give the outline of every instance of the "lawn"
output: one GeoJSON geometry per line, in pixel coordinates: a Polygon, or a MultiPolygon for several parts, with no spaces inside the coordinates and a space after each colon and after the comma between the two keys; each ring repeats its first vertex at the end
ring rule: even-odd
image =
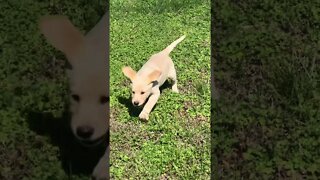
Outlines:
{"type": "Polygon", "coordinates": [[[206,0],[196,1],[187,0],[175,1],[164,1],[112,0],[110,6],[110,22],[111,26],[110,33],[110,97],[111,115],[110,123],[111,129],[111,152],[110,156],[111,162],[111,177],[117,179],[209,179],[210,173],[210,1],[206,0]],[[152,54],[160,51],[183,34],[187,35],[186,39],[177,46],[171,54],[177,70],[179,94],[173,93],[169,85],[163,89],[156,106],[150,115],[148,122],[139,121],[138,116],[141,111],[132,107],[130,97],[130,82],[121,72],[122,67],[128,65],[137,71],[145,63],[152,54]]]}
{"type": "Polygon", "coordinates": [[[319,83],[320,77],[319,51],[320,33],[319,28],[320,16],[319,1],[277,1],[273,0],[261,1],[216,1],[213,5],[214,9],[213,18],[214,29],[213,33],[214,75],[220,98],[213,103],[213,122],[212,126],[214,133],[212,142],[214,162],[216,166],[216,174],[219,179],[236,179],[240,177],[244,179],[319,179],[320,173],[320,103],[320,87],[319,83]]]}
{"type": "Polygon", "coordinates": [[[72,22],[84,32],[90,30],[98,21],[105,12],[106,1],[80,1],[82,2],[52,1],[48,2],[27,0],[23,1],[12,0],[10,1],[1,1],[0,6],[0,114],[0,179],[66,179],[71,176],[77,179],[87,179],[90,174],[90,168],[86,171],[82,170],[76,171],[73,164],[64,156],[66,149],[70,154],[71,141],[67,141],[67,136],[62,135],[64,127],[59,124],[65,124],[64,112],[69,98],[67,91],[68,86],[65,71],[66,64],[65,57],[46,42],[39,32],[37,22],[40,16],[46,14],[64,14],[68,16],[72,22]]]}

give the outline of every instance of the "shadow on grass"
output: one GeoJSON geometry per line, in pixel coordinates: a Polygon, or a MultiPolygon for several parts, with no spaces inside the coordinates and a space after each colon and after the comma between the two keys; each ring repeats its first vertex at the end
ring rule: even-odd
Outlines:
{"type": "MultiPolygon", "coordinates": [[[[132,102],[131,101],[131,97],[118,97],[118,101],[122,104],[125,105],[128,110],[130,116],[133,117],[138,117],[143,108],[143,106],[141,107],[137,107],[133,106],[132,102]]],[[[166,81],[160,88],[160,92],[161,94],[164,89],[171,88],[172,86],[172,84],[168,81],[166,81]]],[[[153,107],[152,111],[156,108],[157,104],[153,107]]],[[[147,98],[147,100],[146,103],[148,100],[147,98]]]]}
{"type": "Polygon", "coordinates": [[[130,116],[133,117],[138,117],[142,109],[143,108],[138,107],[134,107],[131,101],[131,97],[118,97],[118,101],[122,104],[125,105],[128,110],[130,116]]]}
{"type": "Polygon", "coordinates": [[[83,175],[90,176],[94,168],[105,151],[106,147],[106,143],[102,143],[98,146],[89,148],[81,145],[74,137],[69,125],[70,121],[70,115],[66,110],[62,117],[56,118],[50,113],[29,112],[28,117],[28,121],[30,129],[42,136],[46,136],[50,138],[50,142],[54,145],[59,147],[60,151],[59,157],[61,161],[64,170],[69,176],[74,175],[83,175]]]}
{"type": "Polygon", "coordinates": [[[162,93],[163,90],[170,88],[170,90],[172,86],[172,82],[171,82],[167,80],[168,81],[164,81],[166,82],[160,87],[160,92],[162,93]]]}
{"type": "Polygon", "coordinates": [[[139,13],[146,14],[150,13],[155,14],[159,14],[171,12],[169,13],[178,13],[183,10],[186,9],[195,8],[193,7],[198,6],[209,2],[206,0],[200,0],[196,1],[192,0],[177,0],[175,1],[147,1],[149,2],[141,1],[133,1],[133,3],[129,3],[124,7],[131,10],[133,10],[132,9],[139,13]]]}

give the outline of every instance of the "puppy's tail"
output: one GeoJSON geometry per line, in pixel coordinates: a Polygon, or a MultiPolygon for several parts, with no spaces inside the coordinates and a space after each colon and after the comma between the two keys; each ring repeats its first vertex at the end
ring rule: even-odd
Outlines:
{"type": "Polygon", "coordinates": [[[168,54],[170,54],[170,53],[177,45],[178,44],[183,40],[185,39],[186,35],[181,36],[179,39],[178,39],[173,42],[162,51],[168,54]]]}

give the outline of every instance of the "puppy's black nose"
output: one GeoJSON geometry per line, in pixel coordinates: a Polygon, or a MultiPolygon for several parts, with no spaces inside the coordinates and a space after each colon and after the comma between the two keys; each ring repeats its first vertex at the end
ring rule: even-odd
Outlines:
{"type": "Polygon", "coordinates": [[[77,135],[82,138],[84,139],[88,139],[89,138],[93,135],[94,129],[92,127],[88,126],[81,126],[77,128],[76,131],[77,135]]]}
{"type": "Polygon", "coordinates": [[[135,106],[139,105],[139,102],[138,101],[134,101],[133,103],[135,106]]]}

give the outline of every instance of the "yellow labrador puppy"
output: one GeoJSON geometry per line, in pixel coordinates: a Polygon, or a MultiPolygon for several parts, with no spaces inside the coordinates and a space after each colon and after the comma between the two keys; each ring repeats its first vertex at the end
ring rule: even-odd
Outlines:
{"type": "Polygon", "coordinates": [[[134,71],[132,68],[127,66],[122,68],[124,75],[130,79],[132,83],[132,102],[134,106],[142,106],[146,101],[146,103],[143,109],[139,116],[140,119],[145,120],[149,120],[149,115],[152,109],[156,103],[160,95],[160,87],[168,78],[173,80],[172,91],[179,93],[178,92],[176,72],[173,61],[169,56],[170,52],[187,36],[183,35],[178,39],[176,40],[163,50],[151,56],[150,58],[142,67],[138,72],[134,71]]]}

